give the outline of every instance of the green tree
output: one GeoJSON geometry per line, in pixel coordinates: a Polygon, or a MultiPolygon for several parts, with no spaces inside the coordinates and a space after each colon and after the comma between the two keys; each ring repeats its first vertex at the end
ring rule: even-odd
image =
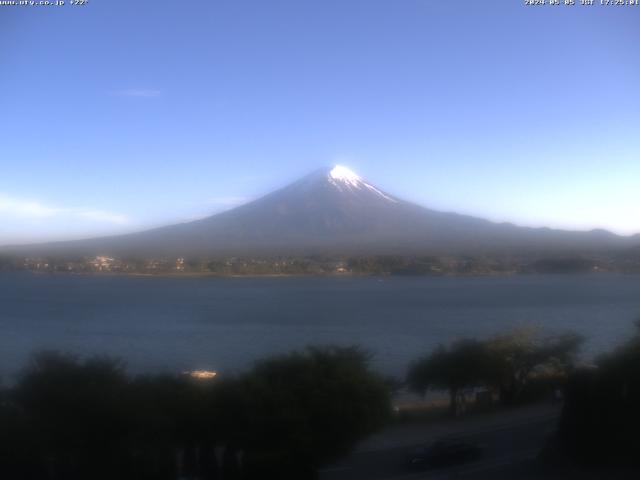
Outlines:
{"type": "Polygon", "coordinates": [[[534,375],[544,373],[556,375],[565,375],[571,369],[583,340],[581,336],[571,333],[548,337],[539,337],[534,330],[519,330],[487,340],[464,339],[456,341],[447,347],[441,345],[429,354],[419,359],[410,366],[407,376],[407,384],[411,390],[423,395],[430,389],[445,389],[449,391],[451,413],[456,415],[462,410],[466,393],[476,387],[485,386],[497,389],[504,404],[518,403],[534,375]]]}
{"type": "Polygon", "coordinates": [[[127,382],[122,362],[112,359],[97,357],[81,362],[73,356],[52,352],[43,352],[33,356],[13,392],[13,402],[24,415],[37,442],[41,460],[46,461],[48,470],[55,472],[55,476],[68,479],[80,478],[90,472],[93,478],[108,478],[123,472],[126,454],[127,422],[123,414],[127,382]],[[101,470],[94,472],[95,465],[101,465],[101,470]]]}
{"type": "Polygon", "coordinates": [[[234,387],[240,396],[241,408],[235,407],[235,415],[245,417],[234,424],[244,426],[245,432],[234,431],[247,444],[249,468],[256,477],[277,473],[278,478],[311,478],[318,466],[349,452],[356,442],[381,426],[390,413],[389,392],[385,381],[368,368],[368,355],[357,348],[328,347],[324,348],[312,347],[304,351],[272,357],[258,363],[253,370],[239,379],[240,385],[234,387]]]}
{"type": "Polygon", "coordinates": [[[470,389],[485,384],[490,374],[491,362],[492,358],[485,343],[477,340],[469,339],[464,339],[452,343],[448,348],[441,345],[433,352],[418,360],[410,366],[407,377],[407,382],[410,389],[423,395],[432,388],[449,390],[451,413],[455,415],[460,413],[464,404],[464,395],[470,389]]]}
{"type": "Polygon", "coordinates": [[[225,478],[312,478],[318,466],[348,452],[357,441],[380,426],[390,413],[388,386],[384,380],[370,370],[367,355],[357,348],[326,347],[270,357],[257,363],[253,369],[236,377],[200,381],[187,375],[150,375],[131,378],[125,374],[122,361],[99,357],[82,360],[71,355],[49,352],[35,354],[14,388],[0,392],[0,477],[55,480],[98,479],[173,479],[179,477],[213,479],[223,473],[225,478]]]}
{"type": "Polygon", "coordinates": [[[517,403],[531,380],[534,374],[549,372],[556,374],[565,374],[572,368],[577,354],[583,342],[583,337],[573,333],[567,333],[555,336],[541,337],[532,329],[520,329],[507,334],[494,337],[487,341],[487,347],[491,357],[489,373],[487,381],[499,391],[501,400],[505,404],[517,403]]]}
{"type": "Polygon", "coordinates": [[[640,411],[637,407],[640,403],[640,328],[634,336],[614,350],[599,357],[593,367],[575,370],[569,378],[564,406],[559,424],[557,443],[550,454],[559,452],[580,464],[591,466],[597,465],[603,467],[633,467],[636,472],[640,463],[640,444],[637,439],[640,428],[640,411]]]}

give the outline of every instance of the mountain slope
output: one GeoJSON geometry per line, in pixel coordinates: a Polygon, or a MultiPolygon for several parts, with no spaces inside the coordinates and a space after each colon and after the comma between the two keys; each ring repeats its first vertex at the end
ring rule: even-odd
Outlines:
{"type": "Polygon", "coordinates": [[[29,251],[40,253],[73,253],[85,255],[99,254],[143,256],[250,255],[331,253],[336,254],[372,253],[421,254],[512,252],[516,253],[558,251],[594,251],[616,249],[640,243],[630,237],[621,237],[605,231],[577,232],[517,227],[511,224],[499,224],[473,217],[431,210],[402,200],[384,192],[344,167],[339,166],[319,170],[283,188],[238,208],[197,221],[164,227],[134,234],[29,247],[29,251]]]}

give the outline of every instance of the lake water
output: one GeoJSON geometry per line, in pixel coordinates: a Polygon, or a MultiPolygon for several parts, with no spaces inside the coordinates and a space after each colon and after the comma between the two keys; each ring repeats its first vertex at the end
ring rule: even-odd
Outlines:
{"type": "Polygon", "coordinates": [[[268,278],[158,277],[43,275],[23,273],[1,273],[0,278],[0,376],[10,379],[33,351],[44,348],[68,351],[80,354],[108,354],[123,357],[132,372],[179,371],[204,368],[227,372],[248,368],[254,360],[269,353],[284,352],[311,344],[359,344],[374,352],[373,366],[384,373],[402,376],[408,363],[440,343],[467,336],[484,337],[520,326],[535,325],[548,332],[572,330],[588,336],[584,352],[588,358],[625,340],[633,331],[633,320],[640,317],[640,277],[608,274],[457,278],[453,277],[292,277],[268,278]]]}

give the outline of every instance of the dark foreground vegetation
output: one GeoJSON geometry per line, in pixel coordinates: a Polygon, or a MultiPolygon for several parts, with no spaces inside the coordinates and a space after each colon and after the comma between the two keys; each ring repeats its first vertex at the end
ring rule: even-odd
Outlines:
{"type": "MultiPolygon", "coordinates": [[[[250,371],[231,377],[199,378],[189,375],[150,375],[133,377],[127,374],[121,361],[103,356],[83,360],[53,351],[35,354],[14,385],[0,389],[0,477],[17,480],[145,479],[314,479],[319,468],[349,453],[359,440],[382,427],[390,418],[390,383],[370,370],[366,353],[355,347],[312,347],[300,352],[271,357],[256,363],[250,371]]],[[[463,339],[438,348],[415,361],[409,368],[405,386],[423,395],[431,389],[449,391],[451,415],[464,415],[467,404],[496,399],[501,405],[512,406],[546,398],[561,401],[560,391],[566,396],[558,429],[544,452],[545,465],[557,473],[568,466],[609,468],[640,468],[640,444],[635,436],[640,427],[640,323],[637,335],[621,347],[599,359],[594,367],[576,367],[576,357],[583,339],[571,333],[544,338],[527,329],[483,340],[463,339]]]]}
{"type": "Polygon", "coordinates": [[[60,353],[40,353],[34,357],[16,385],[3,391],[0,409],[0,478],[51,480],[98,479],[194,479],[313,478],[317,467],[347,453],[359,439],[381,426],[390,411],[388,390],[385,383],[367,368],[367,355],[355,348],[311,348],[303,352],[274,357],[260,362],[250,371],[235,378],[202,380],[186,376],[148,376],[132,378],[126,375],[121,362],[106,358],[95,358],[84,361],[60,353]]]}
{"type": "Polygon", "coordinates": [[[465,403],[472,392],[491,393],[505,406],[517,405],[543,398],[562,403],[562,409],[556,432],[551,434],[536,463],[535,471],[522,472],[522,478],[640,478],[640,441],[637,436],[640,429],[640,321],[638,321],[636,334],[624,344],[609,353],[599,356],[593,365],[577,364],[576,360],[583,338],[571,333],[547,338],[538,337],[531,331],[522,330],[485,340],[463,339],[438,348],[412,364],[407,375],[408,386],[420,394],[431,388],[448,390],[450,395],[450,414],[459,415],[465,411],[465,403]]]}
{"type": "Polygon", "coordinates": [[[491,398],[496,394],[503,405],[515,405],[559,392],[574,369],[576,356],[583,341],[582,337],[572,333],[542,338],[533,330],[523,329],[485,340],[461,339],[448,346],[442,345],[410,366],[407,378],[408,387],[417,393],[424,394],[430,389],[445,390],[449,392],[451,413],[456,416],[464,412],[468,397],[474,393],[483,393],[491,398]]]}
{"type": "Polygon", "coordinates": [[[570,377],[567,387],[567,393],[557,437],[547,453],[551,460],[561,462],[569,461],[592,468],[640,468],[640,442],[638,435],[640,428],[640,322],[635,322],[638,328],[635,336],[609,354],[601,356],[593,367],[580,370],[570,377]]]}

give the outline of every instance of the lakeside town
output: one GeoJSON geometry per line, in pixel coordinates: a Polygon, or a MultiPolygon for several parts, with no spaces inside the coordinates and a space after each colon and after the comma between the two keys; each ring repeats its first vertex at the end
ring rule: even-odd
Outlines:
{"type": "Polygon", "coordinates": [[[144,259],[138,258],[121,258],[103,255],[70,259],[51,257],[0,258],[0,270],[62,273],[159,274],[163,275],[172,274],[235,276],[250,275],[469,275],[506,275],[528,273],[579,273],[598,272],[621,273],[640,273],[640,256],[582,256],[550,257],[504,256],[500,257],[488,256],[398,256],[388,255],[345,257],[322,256],[266,257],[173,258],[165,257],[144,259]]]}

